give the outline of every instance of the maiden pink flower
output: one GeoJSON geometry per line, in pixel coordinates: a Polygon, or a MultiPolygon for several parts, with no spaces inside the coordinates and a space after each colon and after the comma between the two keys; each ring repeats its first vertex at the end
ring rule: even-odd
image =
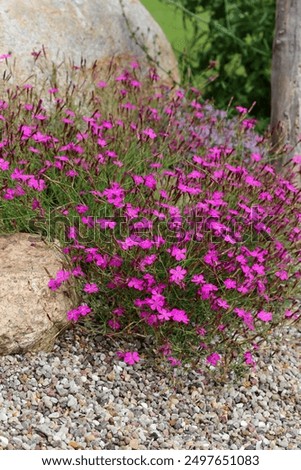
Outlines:
{"type": "Polygon", "coordinates": [[[152,128],[148,128],[144,130],[143,133],[143,134],[147,135],[150,139],[154,139],[158,136],[157,135],[152,128]]]}
{"type": "Polygon", "coordinates": [[[244,357],[245,361],[246,364],[252,366],[253,368],[256,364],[256,363],[253,357],[251,352],[249,351],[248,351],[244,353],[244,357]]]}
{"type": "Polygon", "coordinates": [[[110,319],[108,322],[108,326],[112,329],[117,331],[118,330],[121,328],[121,324],[115,319],[110,319]]]}
{"type": "Polygon", "coordinates": [[[169,280],[171,281],[169,282],[175,282],[173,283],[179,284],[184,278],[187,272],[188,271],[180,266],[175,267],[177,268],[172,268],[169,270],[170,276],[169,280]]]}
{"type": "Polygon", "coordinates": [[[139,352],[133,351],[135,352],[125,352],[123,358],[124,362],[125,362],[130,365],[134,365],[136,363],[140,361],[140,357],[138,353],[139,352]]]}
{"type": "Polygon", "coordinates": [[[217,353],[216,352],[214,353],[210,354],[212,355],[207,356],[207,361],[210,365],[215,367],[220,360],[221,360],[221,356],[217,353]]]}
{"type": "Polygon", "coordinates": [[[236,281],[232,279],[226,279],[224,282],[225,287],[228,289],[235,289],[237,285],[236,281]]]}
{"type": "Polygon", "coordinates": [[[271,312],[267,312],[267,311],[262,310],[258,313],[257,317],[264,322],[268,322],[271,321],[273,316],[271,312]]]}
{"type": "Polygon", "coordinates": [[[84,289],[83,287],[84,292],[89,293],[95,293],[99,291],[99,290],[98,286],[94,283],[90,283],[92,284],[87,283],[84,287],[84,289]]]}
{"type": "Polygon", "coordinates": [[[176,309],[178,308],[173,308],[170,312],[172,316],[172,319],[177,322],[180,323],[188,324],[189,323],[189,319],[187,316],[186,312],[184,310],[176,309]]]}
{"type": "Polygon", "coordinates": [[[176,246],[172,246],[169,250],[168,248],[167,251],[172,256],[178,261],[180,261],[186,258],[186,254],[187,250],[186,248],[181,249],[176,246]]]}

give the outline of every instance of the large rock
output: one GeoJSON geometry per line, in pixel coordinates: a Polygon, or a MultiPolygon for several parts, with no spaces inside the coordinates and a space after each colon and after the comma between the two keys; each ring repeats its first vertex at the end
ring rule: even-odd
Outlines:
{"type": "MultiPolygon", "coordinates": [[[[4,54],[12,54],[8,64],[13,64],[14,74],[18,81],[27,79],[34,69],[35,58],[32,53],[41,51],[44,46],[48,59],[58,65],[62,60],[79,66],[84,58],[89,68],[96,60],[100,63],[105,63],[113,57],[127,59],[131,56],[142,59],[147,56],[138,43],[145,46],[149,55],[155,60],[159,60],[160,66],[165,72],[170,72],[173,79],[179,80],[178,68],[175,57],[170,45],[159,26],[138,0],[0,0],[0,56],[4,54]]],[[[0,62],[0,86],[5,87],[2,76],[4,70],[9,70],[3,58],[0,62]]],[[[166,73],[161,71],[162,78],[167,78],[166,73]]]]}
{"type": "Polygon", "coordinates": [[[47,351],[51,349],[58,334],[68,326],[66,311],[73,307],[69,292],[62,285],[58,291],[52,291],[47,287],[50,276],[55,277],[57,271],[61,269],[63,260],[59,251],[53,246],[45,242],[37,235],[19,233],[10,235],[0,235],[0,242],[0,351],[1,355],[31,351],[47,351]]]}

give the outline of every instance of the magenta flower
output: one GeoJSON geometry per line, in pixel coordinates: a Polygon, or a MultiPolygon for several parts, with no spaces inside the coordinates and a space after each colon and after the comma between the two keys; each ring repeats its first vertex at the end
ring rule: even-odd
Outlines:
{"type": "Polygon", "coordinates": [[[219,307],[224,309],[227,310],[230,306],[226,300],[221,298],[217,298],[216,301],[216,303],[219,307]]]}
{"type": "Polygon", "coordinates": [[[220,360],[221,360],[221,356],[217,353],[212,353],[211,355],[207,356],[207,362],[211,365],[215,367],[220,360]]]}
{"type": "Polygon", "coordinates": [[[183,280],[187,272],[188,271],[180,266],[175,267],[177,268],[171,268],[169,271],[170,275],[170,279],[169,277],[170,282],[173,282],[177,284],[183,280]]]}
{"type": "Polygon", "coordinates": [[[108,201],[108,202],[117,207],[122,207],[123,205],[123,201],[125,194],[124,190],[122,189],[118,183],[114,182],[111,186],[110,188],[105,189],[103,193],[106,197],[108,201]]]}
{"type": "Polygon", "coordinates": [[[256,363],[253,357],[251,352],[249,351],[248,351],[244,353],[244,357],[245,361],[246,364],[251,366],[254,367],[256,363]]]}
{"type": "Polygon", "coordinates": [[[167,358],[171,365],[175,367],[177,366],[181,366],[182,363],[181,360],[177,359],[172,356],[171,356],[167,357],[167,358]]]}
{"type": "Polygon", "coordinates": [[[250,175],[246,177],[245,180],[248,185],[255,187],[261,187],[262,185],[262,183],[251,176],[250,175]]]}
{"type": "Polygon", "coordinates": [[[69,227],[68,231],[68,235],[67,235],[69,239],[76,239],[76,235],[77,237],[76,233],[77,231],[76,227],[72,226],[73,227],[69,227]]]}
{"type": "Polygon", "coordinates": [[[172,317],[172,312],[164,308],[160,308],[160,311],[158,315],[158,319],[161,321],[169,321],[172,317]]]}
{"type": "Polygon", "coordinates": [[[231,279],[226,279],[224,282],[225,287],[228,289],[235,289],[237,285],[235,280],[231,279]]]}
{"type": "Polygon", "coordinates": [[[5,160],[2,158],[0,158],[0,169],[4,171],[8,170],[10,165],[10,162],[5,160]]]}
{"type": "Polygon", "coordinates": [[[124,355],[123,360],[128,364],[133,365],[138,362],[140,361],[140,357],[138,353],[139,352],[133,351],[135,352],[126,352],[124,355]]]}
{"type": "Polygon", "coordinates": [[[151,298],[146,300],[151,310],[157,310],[161,312],[161,310],[165,303],[165,297],[162,295],[157,293],[153,293],[151,298]]]}
{"type": "Polygon", "coordinates": [[[199,292],[202,297],[203,300],[209,299],[211,293],[218,291],[218,288],[214,285],[210,283],[206,284],[203,284],[199,292]]]}
{"type": "Polygon", "coordinates": [[[85,275],[80,266],[75,267],[72,271],[72,274],[76,277],[85,276],[85,275]]]}
{"type": "Polygon", "coordinates": [[[258,313],[257,317],[264,322],[268,322],[272,320],[272,316],[273,316],[271,312],[268,312],[263,310],[258,313]]]}
{"type": "Polygon", "coordinates": [[[108,324],[111,329],[116,330],[116,331],[120,329],[121,327],[120,323],[115,319],[112,319],[108,321],[108,324]]]}
{"type": "Polygon", "coordinates": [[[82,305],[74,309],[67,312],[67,317],[69,321],[78,321],[79,317],[81,316],[85,316],[92,311],[91,310],[87,305],[82,305]]]}
{"type": "Polygon", "coordinates": [[[172,319],[177,322],[180,323],[188,324],[189,323],[189,319],[187,316],[186,312],[184,310],[176,309],[178,308],[173,308],[171,311],[172,319]]]}
{"type": "Polygon", "coordinates": [[[172,246],[171,249],[167,249],[167,252],[172,256],[178,261],[180,261],[186,258],[186,254],[187,250],[186,248],[180,249],[176,246],[172,246]]]}
{"type": "Polygon", "coordinates": [[[87,283],[84,287],[84,289],[83,287],[84,292],[89,293],[95,293],[99,291],[99,290],[98,286],[94,283],[90,283],[92,284],[87,283]]]}
{"type": "Polygon", "coordinates": [[[282,280],[287,280],[288,278],[288,273],[286,271],[282,270],[283,271],[278,271],[275,273],[275,277],[276,276],[282,280]]]}
{"type": "Polygon", "coordinates": [[[138,278],[133,277],[129,279],[128,284],[127,282],[128,287],[133,288],[140,291],[143,291],[144,287],[144,281],[142,279],[138,279],[138,278]]]}
{"type": "Polygon", "coordinates": [[[194,283],[198,285],[205,283],[205,280],[203,275],[201,274],[197,274],[192,277],[191,282],[194,283]]]}
{"type": "Polygon", "coordinates": [[[157,135],[152,128],[148,128],[144,130],[143,133],[144,134],[148,136],[149,138],[153,139],[157,137],[157,135]]]}
{"type": "Polygon", "coordinates": [[[89,207],[85,205],[79,205],[75,207],[77,212],[80,214],[82,214],[88,211],[89,209],[89,207]]]}
{"type": "Polygon", "coordinates": [[[255,264],[252,266],[252,270],[258,274],[259,275],[264,275],[265,273],[265,269],[263,265],[255,264]]]}
{"type": "Polygon", "coordinates": [[[95,85],[100,88],[104,88],[107,87],[107,83],[104,81],[100,81],[95,85]]]}

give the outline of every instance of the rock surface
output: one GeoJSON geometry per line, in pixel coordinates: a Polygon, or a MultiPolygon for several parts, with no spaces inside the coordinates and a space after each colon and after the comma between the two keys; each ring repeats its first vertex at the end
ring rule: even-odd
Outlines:
{"type": "Polygon", "coordinates": [[[22,233],[0,236],[0,275],[1,279],[0,290],[0,355],[19,353],[30,351],[49,351],[52,347],[57,335],[68,326],[66,311],[72,307],[72,299],[63,286],[55,293],[48,288],[49,277],[55,277],[57,271],[62,269],[62,260],[57,249],[42,241],[39,236],[22,233]]]}
{"type": "MultiPolygon", "coordinates": [[[[33,70],[36,57],[31,52],[39,53],[44,46],[48,60],[53,61],[56,65],[63,61],[80,66],[83,59],[90,68],[96,59],[98,64],[105,63],[113,57],[127,59],[134,56],[138,59],[145,58],[145,53],[133,38],[131,32],[135,35],[139,43],[144,44],[150,56],[155,60],[159,60],[162,70],[170,71],[174,79],[179,80],[177,64],[173,51],[163,32],[153,18],[138,0],[1,0],[0,19],[0,73],[0,91],[5,85],[2,73],[12,67],[14,78],[26,81],[30,76],[33,70]],[[7,66],[4,54],[11,54],[7,66]]],[[[166,74],[161,72],[163,79],[166,74]]],[[[52,73],[51,67],[48,73],[52,73]]]]}

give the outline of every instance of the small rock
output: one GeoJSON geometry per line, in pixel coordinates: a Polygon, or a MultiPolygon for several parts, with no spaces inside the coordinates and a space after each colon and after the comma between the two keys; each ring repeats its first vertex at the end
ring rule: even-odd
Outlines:
{"type": "Polygon", "coordinates": [[[72,409],[77,409],[78,407],[78,402],[76,398],[74,396],[70,395],[69,394],[68,399],[67,406],[72,409]]]}
{"type": "Polygon", "coordinates": [[[9,442],[9,440],[4,436],[0,436],[0,445],[4,448],[6,448],[8,446],[9,442]]]}
{"type": "Polygon", "coordinates": [[[131,439],[130,441],[130,445],[129,443],[131,449],[134,450],[138,450],[139,448],[139,443],[138,439],[131,439]]]}

